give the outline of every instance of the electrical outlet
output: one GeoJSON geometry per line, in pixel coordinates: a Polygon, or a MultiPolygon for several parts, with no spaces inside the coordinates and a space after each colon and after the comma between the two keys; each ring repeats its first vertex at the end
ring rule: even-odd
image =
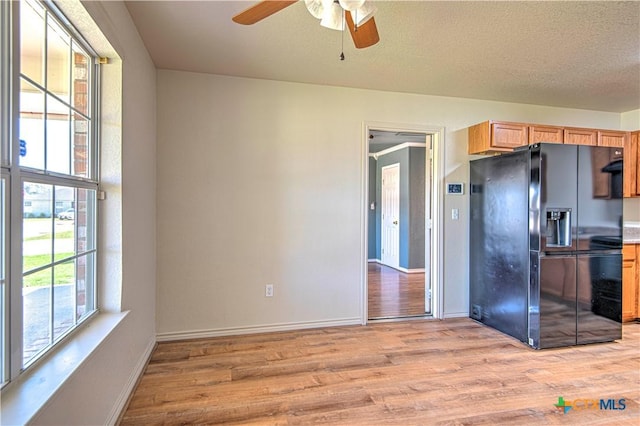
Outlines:
{"type": "Polygon", "coordinates": [[[274,292],[273,285],[269,284],[268,283],[265,287],[265,297],[273,297],[274,292]]]}
{"type": "Polygon", "coordinates": [[[458,220],[459,218],[459,209],[455,208],[451,210],[452,216],[452,220],[458,220]]]}

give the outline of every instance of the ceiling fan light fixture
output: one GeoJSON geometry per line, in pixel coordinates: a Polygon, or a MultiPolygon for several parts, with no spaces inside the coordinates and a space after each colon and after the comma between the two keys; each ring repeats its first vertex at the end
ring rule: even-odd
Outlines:
{"type": "Polygon", "coordinates": [[[356,26],[360,26],[372,18],[377,11],[377,7],[370,2],[366,2],[361,6],[353,12],[351,12],[356,26]]]}
{"type": "Polygon", "coordinates": [[[362,7],[365,2],[365,0],[339,0],[339,3],[342,8],[348,11],[354,11],[361,7],[362,7]]]}
{"type": "Polygon", "coordinates": [[[317,19],[322,19],[324,10],[323,0],[305,0],[305,5],[310,14],[316,18],[317,19]]]}
{"type": "Polygon", "coordinates": [[[335,30],[342,31],[344,27],[343,10],[339,3],[331,1],[330,6],[325,3],[324,8],[324,12],[320,24],[324,27],[335,30]]]}

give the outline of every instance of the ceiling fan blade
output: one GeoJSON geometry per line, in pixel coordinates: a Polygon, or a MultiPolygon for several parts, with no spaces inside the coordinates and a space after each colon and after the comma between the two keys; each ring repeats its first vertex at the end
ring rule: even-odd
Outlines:
{"type": "Polygon", "coordinates": [[[380,40],[374,18],[372,17],[363,24],[356,28],[350,12],[345,13],[346,18],[346,22],[355,45],[358,49],[369,47],[375,44],[380,40]]]}
{"type": "Polygon", "coordinates": [[[280,1],[278,0],[266,0],[258,3],[238,14],[232,18],[234,22],[245,25],[251,25],[297,2],[297,0],[280,1]]]}

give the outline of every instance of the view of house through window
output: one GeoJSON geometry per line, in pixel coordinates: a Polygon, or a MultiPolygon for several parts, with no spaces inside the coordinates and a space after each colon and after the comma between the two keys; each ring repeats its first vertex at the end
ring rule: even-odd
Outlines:
{"type": "MultiPolygon", "coordinates": [[[[11,231],[11,238],[21,238],[20,244],[8,244],[11,240],[4,239],[7,221],[2,220],[2,258],[0,300],[3,311],[0,317],[1,332],[0,347],[5,365],[11,366],[2,378],[2,384],[10,381],[96,311],[96,264],[97,260],[96,229],[97,197],[98,189],[95,109],[97,72],[95,54],[81,37],[51,5],[35,0],[21,0],[10,5],[17,8],[19,19],[10,26],[3,25],[3,37],[8,37],[7,28],[13,27],[13,36],[19,40],[19,54],[2,64],[3,87],[7,87],[12,75],[19,75],[19,89],[7,98],[7,111],[13,111],[12,105],[19,105],[18,121],[9,116],[3,124],[17,123],[17,127],[4,134],[3,149],[11,145],[13,156],[5,156],[1,191],[2,215],[6,217],[10,211],[20,212],[19,217],[11,216],[11,231]],[[9,286],[13,295],[21,294],[21,304],[9,306],[6,290],[9,286]],[[10,312],[10,325],[5,327],[6,313],[10,312]],[[9,342],[18,343],[19,348],[9,346],[9,342]]],[[[7,57],[7,45],[3,43],[3,57],[7,57]]]]}

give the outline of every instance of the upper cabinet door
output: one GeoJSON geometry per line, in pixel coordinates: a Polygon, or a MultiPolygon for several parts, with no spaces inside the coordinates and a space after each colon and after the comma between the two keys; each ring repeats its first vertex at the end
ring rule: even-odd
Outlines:
{"type": "Polygon", "coordinates": [[[640,195],[640,154],[639,150],[640,136],[640,131],[636,131],[629,134],[625,141],[624,150],[623,186],[624,193],[624,197],[635,197],[640,195]]]}
{"type": "Polygon", "coordinates": [[[572,128],[564,128],[564,144],[584,145],[597,146],[597,131],[592,129],[572,128]]]}
{"type": "Polygon", "coordinates": [[[616,131],[597,131],[597,146],[620,147],[625,147],[625,141],[628,136],[628,132],[616,131]]]}
{"type": "Polygon", "coordinates": [[[491,121],[485,121],[468,128],[468,154],[482,154],[503,152],[507,152],[511,151],[515,148],[528,145],[528,127],[526,124],[518,123],[491,121]]]}
{"type": "Polygon", "coordinates": [[[514,123],[494,122],[491,124],[492,142],[492,146],[500,148],[515,148],[528,145],[528,126],[524,124],[514,123]]]}
{"type": "Polygon", "coordinates": [[[542,142],[553,143],[564,143],[564,127],[548,126],[540,126],[536,125],[534,126],[529,126],[528,133],[528,141],[529,145],[542,142]]]}

